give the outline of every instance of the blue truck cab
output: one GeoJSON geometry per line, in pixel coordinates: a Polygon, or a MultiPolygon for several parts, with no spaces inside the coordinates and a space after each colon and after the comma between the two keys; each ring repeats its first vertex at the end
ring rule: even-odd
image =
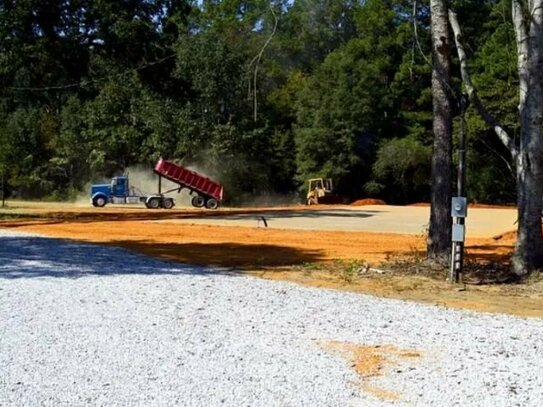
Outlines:
{"type": "MultiPolygon", "coordinates": [[[[92,205],[96,207],[104,207],[107,203],[116,204],[131,204],[144,203],[147,208],[152,209],[157,209],[161,208],[168,209],[172,209],[175,204],[174,198],[163,195],[173,191],[161,192],[161,181],[159,176],[158,193],[149,195],[144,193],[136,187],[130,186],[128,175],[113,177],[110,184],[95,184],[91,186],[90,195],[92,205]]],[[[180,188],[175,188],[178,192],[180,191],[180,188]]]]}
{"type": "Polygon", "coordinates": [[[139,197],[130,195],[129,180],[127,176],[118,176],[112,178],[111,184],[96,184],[91,186],[91,203],[96,207],[102,207],[109,203],[135,203],[140,201],[139,197]]]}

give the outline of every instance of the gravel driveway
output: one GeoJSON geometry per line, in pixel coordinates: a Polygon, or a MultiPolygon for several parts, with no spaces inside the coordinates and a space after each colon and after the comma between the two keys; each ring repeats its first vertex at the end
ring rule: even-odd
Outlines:
{"type": "Polygon", "coordinates": [[[543,320],[468,312],[336,291],[301,287],[291,284],[237,276],[225,271],[168,263],[115,248],[89,244],[81,244],[0,230],[0,406],[80,406],[84,405],[161,406],[183,405],[194,406],[379,406],[384,405],[463,406],[541,406],[543,402],[543,320]],[[419,352],[421,357],[401,361],[363,384],[345,357],[321,344],[338,341],[353,344],[390,346],[419,352]],[[369,387],[397,394],[395,398],[379,397],[369,387]]]}

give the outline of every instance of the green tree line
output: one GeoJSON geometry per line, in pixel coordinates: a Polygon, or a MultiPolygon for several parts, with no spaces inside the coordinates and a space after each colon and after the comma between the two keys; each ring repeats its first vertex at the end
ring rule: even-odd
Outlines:
{"type": "MultiPolygon", "coordinates": [[[[136,164],[150,166],[161,156],[195,166],[223,182],[230,204],[264,193],[292,194],[300,190],[308,177],[333,177],[340,193],[356,198],[377,196],[392,204],[428,201],[430,190],[430,163],[432,151],[432,123],[429,9],[428,1],[398,0],[200,0],[5,0],[0,3],[0,169],[12,194],[27,198],[71,199],[89,183],[120,173],[136,164]]],[[[516,110],[518,84],[514,35],[507,0],[456,1],[456,8],[462,20],[472,76],[488,109],[498,115],[513,135],[518,129],[516,110]]],[[[506,150],[471,108],[467,113],[468,149],[468,195],[475,201],[502,203],[515,201],[515,178],[506,150]]],[[[450,89],[453,106],[462,86],[457,76],[450,89]]]]}

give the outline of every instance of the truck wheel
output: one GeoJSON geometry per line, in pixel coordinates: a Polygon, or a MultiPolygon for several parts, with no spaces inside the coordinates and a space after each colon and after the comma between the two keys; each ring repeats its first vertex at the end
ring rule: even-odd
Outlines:
{"type": "Polygon", "coordinates": [[[172,209],[174,207],[174,203],[173,199],[164,199],[162,203],[162,207],[165,209],[172,209]]]}
{"type": "Polygon", "coordinates": [[[211,198],[207,200],[206,205],[205,203],[206,208],[211,209],[217,209],[219,204],[217,200],[212,198],[211,198]]]}
{"type": "Polygon", "coordinates": [[[106,204],[106,200],[104,197],[100,196],[99,197],[95,197],[93,200],[93,205],[96,207],[104,207],[106,204]]]}
{"type": "Polygon", "coordinates": [[[160,206],[160,199],[156,197],[151,197],[153,198],[149,198],[147,202],[149,208],[152,209],[158,209],[160,206]]]}
{"type": "Polygon", "coordinates": [[[192,200],[192,205],[195,207],[200,208],[204,207],[205,203],[205,201],[204,197],[200,196],[194,196],[192,200]]]}

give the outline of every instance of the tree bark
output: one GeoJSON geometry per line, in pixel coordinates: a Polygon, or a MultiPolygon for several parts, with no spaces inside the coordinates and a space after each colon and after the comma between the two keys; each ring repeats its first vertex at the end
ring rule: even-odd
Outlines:
{"type": "Polygon", "coordinates": [[[483,106],[470,79],[465,53],[461,39],[461,31],[454,11],[449,11],[449,16],[458,52],[463,82],[476,109],[489,126],[493,127],[497,135],[510,152],[515,163],[517,185],[518,233],[515,251],[512,259],[513,271],[520,276],[525,276],[543,267],[543,237],[541,223],[543,204],[543,74],[543,0],[526,0],[524,9],[522,0],[512,0],[512,14],[517,46],[517,66],[519,78],[519,100],[520,134],[518,146],[499,123],[483,106]]]}
{"type": "Polygon", "coordinates": [[[431,12],[432,60],[433,131],[434,138],[432,162],[431,191],[431,206],[430,221],[427,245],[427,255],[429,260],[446,260],[450,254],[451,236],[451,226],[452,222],[450,214],[451,188],[452,140],[452,120],[450,96],[450,38],[448,26],[448,0],[430,0],[431,12]]]}
{"type": "Polygon", "coordinates": [[[529,274],[543,266],[543,236],[541,226],[541,222],[543,190],[543,138],[542,130],[543,118],[543,78],[542,74],[543,64],[543,0],[529,0],[527,4],[530,17],[529,22],[525,17],[520,0],[512,0],[512,13],[517,45],[519,85],[520,145],[516,160],[518,223],[518,233],[516,246],[512,261],[514,272],[521,276],[529,274]]]}

